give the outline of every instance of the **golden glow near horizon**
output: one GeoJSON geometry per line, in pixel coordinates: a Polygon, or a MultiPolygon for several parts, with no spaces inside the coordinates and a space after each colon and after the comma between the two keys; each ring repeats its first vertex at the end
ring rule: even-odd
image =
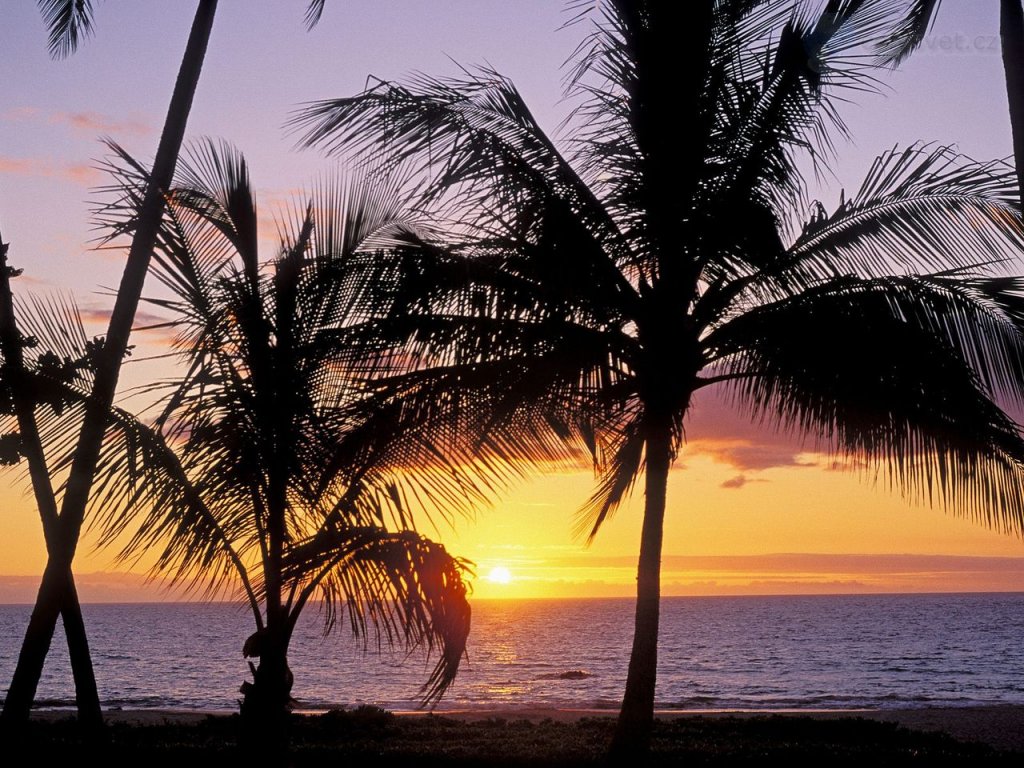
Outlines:
{"type": "Polygon", "coordinates": [[[507,585],[512,582],[512,576],[510,571],[507,567],[498,565],[490,569],[487,577],[488,581],[494,584],[507,585]]]}
{"type": "MultiPolygon", "coordinates": [[[[990,529],[970,519],[937,509],[911,504],[886,488],[883,479],[867,483],[853,472],[837,471],[825,457],[802,453],[796,465],[747,472],[743,484],[733,482],[737,469],[722,460],[720,452],[695,448],[670,475],[663,562],[663,595],[993,591],[1024,590],[1024,545],[1019,539],[990,529]]],[[[450,550],[478,564],[473,596],[484,599],[621,596],[633,595],[643,498],[639,491],[606,525],[590,545],[574,536],[575,511],[592,490],[593,475],[582,472],[542,476],[514,491],[493,509],[479,511],[475,520],[462,521],[442,536],[450,550]],[[499,565],[515,576],[508,584],[496,581],[489,576],[499,565]]]]}
{"type": "MultiPolygon", "coordinates": [[[[1024,544],[1018,539],[938,509],[909,504],[884,488],[884,481],[865,482],[851,472],[835,471],[825,457],[801,453],[791,465],[744,471],[742,484],[735,481],[737,469],[725,459],[723,445],[694,442],[670,476],[662,575],[664,596],[820,593],[987,591],[1024,590],[1024,544]]],[[[458,519],[452,528],[424,532],[443,541],[451,552],[474,562],[473,597],[477,599],[519,599],[543,597],[633,596],[643,498],[640,490],[606,524],[590,545],[575,535],[576,511],[592,490],[593,474],[580,471],[541,475],[513,490],[492,509],[479,509],[473,519],[458,519]]],[[[41,530],[31,500],[19,490],[7,489],[0,498],[6,506],[2,576],[21,575],[19,591],[6,590],[0,578],[0,603],[31,600],[45,560],[41,530]]],[[[138,577],[121,581],[103,572],[117,569],[111,550],[97,552],[87,537],[75,564],[84,600],[162,599],[138,577]]]]}

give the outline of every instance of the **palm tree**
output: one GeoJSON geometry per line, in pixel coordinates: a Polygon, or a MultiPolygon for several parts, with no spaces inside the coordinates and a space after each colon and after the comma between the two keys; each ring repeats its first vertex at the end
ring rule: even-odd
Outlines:
{"type": "MultiPolygon", "coordinates": [[[[452,682],[464,651],[470,622],[463,563],[413,529],[416,498],[442,516],[482,498],[453,455],[444,471],[404,473],[416,459],[441,450],[424,423],[397,432],[395,413],[367,405],[368,386],[358,368],[362,352],[347,345],[348,329],[365,309],[356,274],[361,250],[386,248],[406,230],[388,190],[326,183],[280,227],[281,247],[273,262],[260,261],[257,214],[244,159],[228,146],[207,141],[183,158],[179,184],[172,188],[156,255],[155,274],[170,296],[152,300],[174,317],[182,375],[148,388],[159,396],[152,432],[127,451],[121,443],[100,457],[94,518],[110,541],[131,530],[124,557],[157,551],[156,571],[187,582],[236,587],[252,611],[256,632],[244,642],[244,655],[259,660],[243,690],[242,714],[251,741],[263,745],[278,742],[293,687],[286,657],[296,621],[312,599],[324,600],[329,628],[344,613],[356,635],[439,651],[439,660],[422,692],[425,704],[437,700],[452,682]]],[[[122,152],[115,168],[125,195],[107,209],[105,219],[117,230],[134,227],[146,170],[122,152]]]]}
{"type": "MultiPolygon", "coordinates": [[[[38,388],[34,383],[25,365],[24,354],[25,341],[18,328],[10,280],[21,272],[9,266],[7,259],[8,244],[3,243],[0,236],[0,349],[4,362],[2,377],[6,410],[16,418],[16,429],[9,434],[8,444],[18,447],[0,463],[17,463],[23,456],[27,461],[34,495],[38,505],[48,551],[54,549],[59,535],[59,521],[56,497],[39,432],[36,414],[38,388]]],[[[75,686],[79,720],[89,732],[96,732],[102,725],[102,717],[86,632],[73,577],[69,572],[67,589],[61,609],[75,686]]]]}
{"type": "MultiPolygon", "coordinates": [[[[1021,0],[1000,0],[1000,32],[1002,56],[1006,82],[1013,147],[1019,192],[1024,198],[1024,10],[1021,0]]],[[[885,64],[898,65],[922,44],[940,8],[941,0],[908,0],[901,25],[883,43],[882,52],[885,64]]]]}
{"type": "MultiPolygon", "coordinates": [[[[48,561],[0,718],[0,726],[12,733],[27,720],[58,617],[62,612],[74,671],[81,722],[97,726],[102,723],[98,695],[71,567],[82,528],[107,416],[116,392],[121,362],[128,347],[128,340],[156,239],[164,204],[163,193],[171,184],[217,8],[217,0],[199,0],[149,179],[151,183],[134,235],[107,330],[104,356],[97,369],[92,404],[82,424],[78,452],[52,531],[46,533],[48,561]]],[[[37,0],[49,33],[49,50],[53,57],[69,56],[93,30],[93,4],[91,0],[37,0]]],[[[305,18],[309,27],[315,26],[322,12],[324,0],[310,0],[305,18]]],[[[41,511],[50,504],[42,486],[34,486],[41,511]]]]}
{"type": "MultiPolygon", "coordinates": [[[[72,613],[78,611],[71,566],[80,536],[97,461],[116,390],[121,365],[159,226],[164,203],[163,193],[171,182],[205,54],[217,5],[216,0],[199,1],[156,155],[149,187],[128,256],[94,380],[94,387],[81,427],[75,459],[61,501],[61,511],[54,526],[56,535],[48,536],[47,563],[0,720],[10,734],[27,720],[58,617],[64,606],[72,613]]],[[[55,55],[68,55],[92,29],[92,12],[90,0],[39,0],[40,9],[50,28],[50,50],[55,55]]],[[[75,685],[89,697],[90,721],[98,722],[99,707],[83,627],[80,633],[68,633],[77,670],[85,664],[93,687],[88,691],[81,690],[78,671],[75,685]]],[[[45,497],[36,499],[41,510],[49,503],[45,497]]]]}
{"type": "MultiPolygon", "coordinates": [[[[685,4],[687,45],[679,45],[677,9],[653,0],[578,1],[569,8],[594,27],[575,55],[569,91],[579,98],[568,160],[540,128],[511,82],[489,68],[442,80],[421,76],[407,84],[376,81],[360,95],[311,105],[296,118],[307,143],[422,179],[424,200],[449,227],[448,243],[379,256],[377,289],[393,306],[372,328],[385,344],[405,342],[408,352],[387,361],[392,389],[421,418],[435,403],[474,398],[494,406],[492,424],[520,418],[524,408],[542,412],[536,437],[575,439],[593,455],[600,482],[581,512],[581,527],[592,538],[642,475],[645,494],[633,645],[613,752],[624,755],[647,748],[652,725],[657,659],[662,539],[668,472],[684,443],[686,419],[695,392],[714,386],[752,419],[794,432],[885,473],[897,489],[1019,533],[1024,527],[1024,442],[995,399],[1022,397],[1021,279],[999,276],[1024,241],[1009,168],[999,163],[975,164],[939,146],[894,150],[879,158],[858,193],[829,212],[819,203],[801,226],[803,188],[796,158],[807,150],[821,163],[841,126],[830,98],[871,87],[880,62],[873,52],[900,21],[891,2],[868,0],[798,3],[763,0],[703,0],[685,4]]],[[[513,462],[536,456],[534,443],[524,441],[503,452],[513,462]]]]}

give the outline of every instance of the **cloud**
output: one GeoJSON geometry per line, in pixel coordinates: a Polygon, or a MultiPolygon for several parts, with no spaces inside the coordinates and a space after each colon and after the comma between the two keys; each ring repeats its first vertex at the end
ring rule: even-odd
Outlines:
{"type": "MultiPolygon", "coordinates": [[[[143,310],[138,310],[135,314],[135,330],[144,329],[153,326],[162,326],[171,322],[168,318],[143,310]]],[[[112,310],[108,308],[84,308],[78,310],[84,322],[103,324],[108,324],[112,310]]]]}
{"type": "Polygon", "coordinates": [[[66,179],[85,186],[93,186],[97,184],[101,177],[101,173],[94,167],[82,164],[71,164],[64,167],[62,178],[66,179]]]}
{"type": "Polygon", "coordinates": [[[0,122],[34,122],[68,129],[74,133],[93,138],[99,135],[145,137],[155,133],[154,127],[145,118],[135,117],[118,118],[91,111],[66,112],[58,111],[45,113],[37,107],[27,106],[19,106],[0,112],[0,122]]]}
{"type": "MultiPolygon", "coordinates": [[[[177,330],[170,325],[171,320],[160,315],[142,310],[136,312],[132,329],[133,339],[135,334],[143,334],[142,341],[148,344],[171,348],[177,339],[177,330]]],[[[79,314],[89,333],[104,333],[109,324],[111,308],[79,308],[79,314]]]]}
{"type": "MultiPolygon", "coordinates": [[[[84,603],[156,602],[179,601],[190,598],[187,590],[158,579],[152,579],[143,574],[119,572],[76,573],[75,580],[80,599],[84,603]]],[[[0,604],[32,604],[35,600],[41,576],[0,576],[0,604]]]]}
{"type": "MultiPolygon", "coordinates": [[[[1024,590],[1024,557],[1006,557],[896,554],[779,553],[759,555],[667,555],[662,562],[664,595],[737,595],[854,594],[916,592],[980,592],[1024,590]]],[[[503,562],[511,563],[517,582],[541,585],[546,595],[567,597],[634,596],[636,556],[601,556],[581,552],[571,555],[536,558],[503,558],[503,562]]],[[[82,602],[151,602],[188,599],[188,590],[135,573],[104,572],[75,575],[82,602]]],[[[0,604],[33,603],[40,576],[0,576],[0,604]]]]}
{"type": "MultiPolygon", "coordinates": [[[[752,555],[665,555],[662,559],[663,571],[751,573],[851,574],[855,575],[940,573],[951,574],[985,573],[1024,576],[1024,557],[913,554],[819,553],[771,553],[752,555]]],[[[576,554],[545,558],[544,563],[547,567],[624,568],[635,568],[635,556],[598,556],[584,552],[576,554]]]]}
{"type": "MultiPolygon", "coordinates": [[[[663,595],[747,595],[846,594],[932,592],[990,592],[1021,591],[1024,587],[1024,558],[1005,557],[894,554],[782,554],[759,555],[691,556],[667,555],[662,560],[663,595]]],[[[631,585],[636,566],[634,556],[597,556],[581,553],[574,556],[545,558],[536,568],[541,581],[570,583],[599,582],[604,586],[591,592],[611,596],[631,585]],[[558,579],[544,578],[543,574],[558,574],[558,579]]]]}
{"type": "Polygon", "coordinates": [[[144,121],[136,119],[129,119],[119,120],[94,112],[54,112],[49,115],[48,120],[50,124],[66,126],[75,132],[94,136],[98,134],[122,136],[147,136],[153,133],[153,128],[144,121]]]}
{"type": "Polygon", "coordinates": [[[766,443],[757,443],[751,440],[716,441],[710,440],[697,440],[687,445],[688,451],[709,456],[716,461],[742,471],[761,471],[774,468],[787,467],[816,467],[818,462],[807,460],[799,447],[766,443]]]}
{"type": "Polygon", "coordinates": [[[0,175],[4,174],[29,177],[56,179],[83,186],[95,186],[103,175],[97,169],[90,166],[76,163],[68,164],[62,164],[47,160],[0,156],[0,175]]]}
{"type": "Polygon", "coordinates": [[[0,122],[22,122],[34,119],[40,114],[40,110],[36,107],[24,106],[19,106],[0,112],[0,122]]]}
{"type": "Polygon", "coordinates": [[[14,175],[35,175],[34,169],[36,165],[35,161],[25,159],[0,156],[0,174],[4,173],[14,175]]]}
{"type": "Polygon", "coordinates": [[[836,579],[824,581],[812,581],[768,579],[737,583],[720,582],[714,580],[682,581],[666,581],[663,586],[663,593],[667,596],[677,597],[698,596],[751,596],[836,595],[849,595],[876,594],[879,590],[871,584],[856,580],[836,579]]]}
{"type": "Polygon", "coordinates": [[[740,489],[751,483],[764,483],[769,482],[767,479],[750,477],[744,474],[739,474],[721,483],[720,487],[724,489],[740,489]]]}
{"type": "MultiPolygon", "coordinates": [[[[695,398],[686,423],[687,444],[683,455],[704,455],[744,473],[786,467],[811,467],[819,465],[813,454],[815,447],[798,434],[791,434],[755,420],[734,406],[724,394],[703,390],[695,398]]],[[[722,487],[739,488],[744,484],[734,478],[722,487]]]]}
{"type": "Polygon", "coordinates": [[[863,460],[852,457],[844,457],[840,458],[836,458],[822,465],[823,470],[830,472],[862,472],[870,469],[870,465],[863,460]]]}

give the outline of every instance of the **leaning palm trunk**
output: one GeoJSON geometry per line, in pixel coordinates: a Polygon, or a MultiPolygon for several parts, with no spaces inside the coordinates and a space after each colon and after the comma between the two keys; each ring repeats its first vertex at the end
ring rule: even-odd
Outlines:
{"type": "Polygon", "coordinates": [[[123,358],[164,209],[164,190],[170,187],[186,125],[202,66],[217,5],[217,0],[200,0],[174,91],[149,182],[135,227],[135,232],[113,311],[100,361],[96,371],[93,396],[88,403],[64,498],[56,537],[48,553],[48,562],[4,706],[2,720],[6,728],[27,721],[57,618],[73,585],[71,569],[87,506],[110,407],[113,402],[123,358]]]}
{"type": "MultiPolygon", "coordinates": [[[[27,459],[30,477],[42,524],[48,551],[52,551],[57,540],[59,523],[56,501],[35,416],[35,406],[24,366],[23,341],[17,326],[10,280],[14,273],[7,263],[7,247],[0,236],[0,348],[3,354],[5,373],[8,378],[20,437],[20,451],[27,459]]],[[[97,687],[81,610],[73,578],[70,573],[61,608],[75,685],[79,721],[90,731],[97,731],[103,726],[97,687]]]]}
{"type": "MultiPolygon", "coordinates": [[[[1000,0],[1000,26],[1001,48],[1009,106],[1009,114],[1013,140],[1014,163],[1017,174],[1019,190],[1024,194],[1024,11],[1020,0],[1000,0]]],[[[884,61],[890,65],[898,65],[922,44],[940,9],[941,0],[913,0],[907,3],[902,23],[883,45],[884,61]]]]}
{"type": "Polygon", "coordinates": [[[1021,197],[1024,200],[1024,11],[1020,0],[1001,0],[1001,44],[1013,141],[1014,160],[1021,197]]]}

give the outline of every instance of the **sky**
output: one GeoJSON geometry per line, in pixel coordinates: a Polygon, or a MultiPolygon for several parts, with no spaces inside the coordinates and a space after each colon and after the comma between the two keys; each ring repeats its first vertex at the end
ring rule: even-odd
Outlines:
{"type": "MultiPolygon", "coordinates": [[[[663,570],[664,592],[669,595],[1024,590],[1024,548],[1020,540],[944,511],[907,502],[889,489],[884,476],[861,476],[787,436],[746,423],[723,403],[704,396],[694,407],[686,444],[670,478],[663,570]]],[[[225,138],[240,148],[249,161],[269,236],[273,210],[334,164],[313,152],[300,151],[282,126],[304,102],[356,94],[371,76],[391,80],[419,71],[435,75],[457,75],[459,65],[487,64],[515,81],[543,127],[555,136],[572,105],[562,99],[563,66],[586,30],[579,26],[560,29],[567,17],[559,0],[330,0],[320,26],[308,33],[302,24],[305,0],[222,0],[189,125],[189,135],[225,138]]],[[[99,138],[109,136],[142,160],[152,157],[194,9],[192,1],[110,0],[97,3],[96,33],[67,61],[47,57],[45,31],[33,0],[7,0],[0,38],[0,229],[14,265],[26,270],[15,290],[71,293],[82,309],[92,333],[101,334],[122,263],[121,251],[97,250],[90,213],[105,179],[97,167],[106,152],[99,138]]],[[[852,139],[837,141],[837,157],[812,185],[812,195],[833,206],[842,189],[855,190],[877,153],[918,141],[948,144],[976,159],[1006,158],[1011,149],[998,38],[998,3],[994,0],[945,0],[943,12],[920,52],[898,72],[881,78],[879,94],[854,93],[841,109],[852,139]]],[[[493,507],[428,533],[441,538],[452,552],[476,562],[475,595],[487,598],[630,595],[633,589],[643,495],[637,493],[589,546],[575,534],[575,510],[586,500],[594,478],[584,471],[540,475],[514,489],[493,507]]],[[[0,476],[0,602],[30,602],[45,561],[40,525],[18,470],[0,476]]],[[[96,551],[88,536],[75,563],[83,601],[167,597],[138,575],[120,575],[109,551],[96,551]]],[[[125,389],[160,373],[146,357],[163,349],[160,335],[144,332],[135,336],[136,354],[122,376],[125,389]]],[[[273,241],[264,237],[264,256],[273,256],[273,241]]]]}

